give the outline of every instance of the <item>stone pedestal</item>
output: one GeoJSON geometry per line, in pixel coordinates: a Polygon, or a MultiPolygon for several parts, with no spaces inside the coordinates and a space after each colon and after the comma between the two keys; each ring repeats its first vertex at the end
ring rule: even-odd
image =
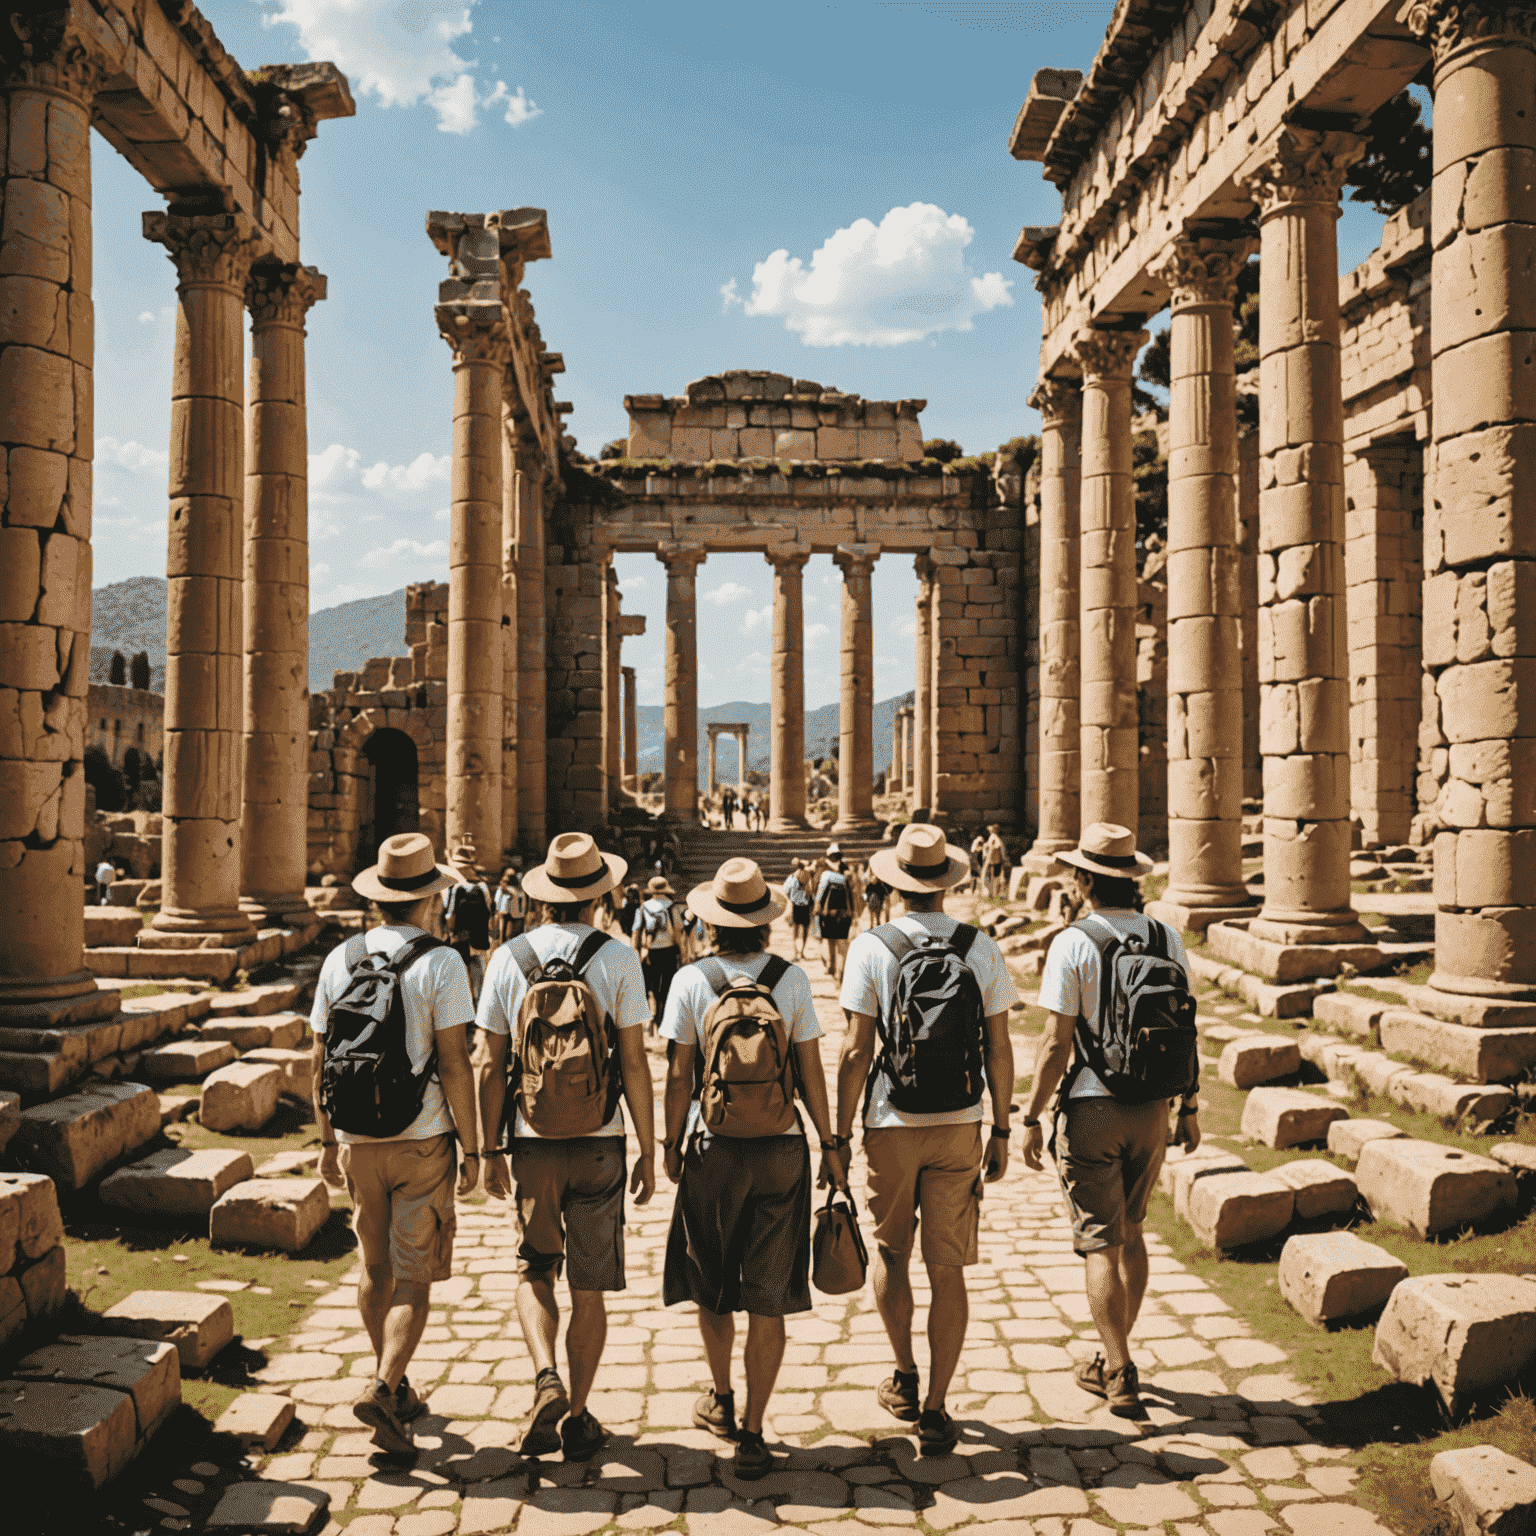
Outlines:
{"type": "Polygon", "coordinates": [[[623,691],[623,779],[626,786],[638,794],[637,741],[637,706],[635,669],[631,667],[621,667],[623,691]]]}
{"type": "Polygon", "coordinates": [[[263,262],[252,269],[246,296],[252,319],[244,559],[244,710],[240,906],[258,928],[298,926],[312,921],[305,897],[309,730],[308,647],[309,588],[304,317],[312,304],[325,297],[326,279],[312,267],[263,262]]]}
{"type": "Polygon", "coordinates": [[[697,819],[698,790],[697,779],[697,655],[696,574],[707,553],[696,545],[667,544],[658,551],[667,571],[667,626],[664,669],[664,818],[694,823],[697,819]]]}
{"type": "Polygon", "coordinates": [[[802,590],[804,566],[809,556],[809,546],[769,549],[767,557],[774,571],[773,630],[771,677],[770,806],[769,830],[777,833],[806,827],[806,789],[804,765],[804,646],[802,590]]]}
{"type": "Polygon", "coordinates": [[[872,570],[881,550],[878,544],[839,545],[833,559],[842,572],[840,657],[841,663],[839,777],[839,815],[832,831],[842,833],[873,825],[873,719],[872,570]]]}
{"type": "Polygon", "coordinates": [[[934,790],[933,774],[934,752],[933,680],[934,672],[933,641],[933,612],[936,601],[931,562],[926,556],[919,556],[913,561],[919,584],[916,606],[916,668],[914,698],[914,748],[912,766],[913,808],[932,807],[934,790]]]}

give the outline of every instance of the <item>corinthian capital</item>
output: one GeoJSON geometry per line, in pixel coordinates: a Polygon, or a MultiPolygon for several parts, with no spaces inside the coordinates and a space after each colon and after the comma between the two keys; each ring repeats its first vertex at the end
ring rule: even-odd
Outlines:
{"type": "Polygon", "coordinates": [[[1081,379],[1066,379],[1049,376],[1040,380],[1026,402],[1039,411],[1045,424],[1052,425],[1080,417],[1082,405],[1081,379]]]}
{"type": "Polygon", "coordinates": [[[1090,331],[1082,332],[1075,340],[1073,350],[1081,365],[1085,382],[1128,380],[1138,352],[1150,339],[1148,331],[1090,331]]]}
{"type": "Polygon", "coordinates": [[[1324,203],[1337,209],[1342,185],[1349,170],[1365,153],[1365,140],[1348,132],[1307,129],[1287,125],[1282,128],[1262,163],[1239,182],[1243,189],[1259,206],[1261,219],[1299,203],[1324,203]]]}
{"type": "Polygon", "coordinates": [[[57,90],[89,105],[109,70],[109,60],[103,45],[80,26],[69,4],[18,4],[14,1],[0,9],[0,86],[32,85],[57,90]]]}
{"type": "Polygon", "coordinates": [[[285,262],[258,262],[252,267],[246,290],[246,304],[255,326],[278,325],[301,327],[310,307],[327,296],[327,279],[318,269],[285,262]]]}
{"type": "Polygon", "coordinates": [[[880,543],[865,543],[838,544],[833,555],[834,562],[842,572],[845,582],[861,578],[868,579],[881,552],[880,543]]]}
{"type": "Polygon", "coordinates": [[[785,573],[802,571],[812,551],[809,543],[795,542],[769,546],[765,552],[765,557],[775,570],[785,573]]]}
{"type": "Polygon", "coordinates": [[[510,356],[510,341],[502,308],[499,302],[464,301],[437,304],[435,314],[440,332],[453,351],[455,363],[488,362],[504,368],[510,356]]]}
{"type": "Polygon", "coordinates": [[[1212,304],[1231,305],[1235,298],[1238,275],[1252,250],[1251,241],[1221,241],[1180,236],[1148,267],[1151,275],[1171,289],[1173,309],[1212,304]]]}
{"type": "Polygon", "coordinates": [[[232,288],[243,297],[252,263],[264,253],[265,241],[257,235],[252,221],[244,215],[228,213],[208,214],[179,214],[148,212],[143,214],[143,234],[146,239],[164,246],[177,270],[180,284],[232,288]]]}
{"type": "Polygon", "coordinates": [[[1536,40],[1536,14],[1527,0],[1407,0],[1397,14],[1397,20],[1431,48],[1438,68],[1461,47],[1502,39],[1532,45],[1536,40]]]}
{"type": "Polygon", "coordinates": [[[691,579],[696,575],[698,567],[704,563],[708,552],[699,544],[679,541],[663,543],[658,548],[658,557],[666,567],[669,579],[691,579]]]}

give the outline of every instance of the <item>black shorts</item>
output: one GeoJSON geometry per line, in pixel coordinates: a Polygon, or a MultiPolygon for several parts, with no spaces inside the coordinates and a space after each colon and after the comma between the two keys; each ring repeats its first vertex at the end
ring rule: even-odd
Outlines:
{"type": "Polygon", "coordinates": [[[851,919],[848,913],[824,913],[820,920],[820,936],[828,940],[839,941],[847,939],[851,924],[851,919]]]}
{"type": "Polygon", "coordinates": [[[796,928],[808,928],[811,922],[812,910],[811,906],[807,904],[792,904],[790,910],[792,926],[796,928]]]}

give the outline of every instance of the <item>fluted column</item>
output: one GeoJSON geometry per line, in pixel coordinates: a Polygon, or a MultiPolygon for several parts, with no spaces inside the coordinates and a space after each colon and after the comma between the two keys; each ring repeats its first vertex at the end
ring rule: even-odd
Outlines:
{"type": "Polygon", "coordinates": [[[810,548],[796,546],[789,549],[769,549],[767,557],[774,571],[773,628],[771,675],[770,764],[770,831],[787,831],[806,827],[806,791],[804,767],[804,646],[802,589],[804,568],[810,548]]]}
{"type": "Polygon", "coordinates": [[[636,675],[634,667],[621,667],[623,690],[623,780],[638,794],[636,675]]]}
{"type": "Polygon", "coordinates": [[[249,941],[255,931],[239,904],[242,867],[241,841],[244,464],[243,324],[247,278],[259,247],[251,222],[241,214],[144,214],[144,236],[166,247],[179,275],[172,396],[167,571],[167,641],[161,909],[140,943],[156,944],[193,935],[216,936],[227,946],[249,941]]]}
{"type": "Polygon", "coordinates": [[[545,534],[543,461],[537,440],[530,434],[519,436],[516,492],[518,671],[517,699],[518,843],[526,859],[542,860],[547,849],[546,539],[545,534]]]}
{"type": "Polygon", "coordinates": [[[697,776],[698,722],[696,573],[707,554],[699,545],[666,544],[658,551],[667,571],[667,626],[664,673],[664,817],[693,823],[697,818],[698,793],[697,776]]]}
{"type": "Polygon", "coordinates": [[[518,705],[520,678],[518,510],[518,443],[515,376],[509,368],[503,380],[501,432],[502,474],[502,507],[500,545],[502,688],[502,823],[501,828],[503,862],[519,850],[519,780],[518,705]]]}
{"type": "Polygon", "coordinates": [[[313,268],[290,263],[259,263],[252,269],[246,295],[252,321],[245,495],[243,757],[240,906],[258,927],[283,926],[310,913],[305,899],[309,745],[308,634],[309,595],[305,314],[326,293],[326,279],[313,268]]]}
{"type": "Polygon", "coordinates": [[[1349,134],[1286,127],[1246,185],[1260,216],[1260,523],[1258,641],[1264,793],[1264,908],[1250,931],[1280,944],[1359,940],[1365,934],[1350,903],[1350,778],[1342,450],[1342,399],[1336,232],[1342,178],[1364,150],[1361,139],[1349,134]]]}
{"type": "Polygon", "coordinates": [[[718,780],[717,754],[718,734],[711,726],[707,731],[707,761],[706,798],[712,798],[716,792],[718,780]]]}
{"type": "Polygon", "coordinates": [[[833,558],[844,576],[841,590],[839,812],[834,831],[850,831],[873,822],[873,713],[872,571],[881,549],[877,543],[839,545],[833,558]]]}
{"type": "Polygon", "coordinates": [[[893,792],[899,783],[903,764],[903,711],[898,709],[893,712],[892,729],[892,747],[887,792],[893,792]]]}
{"type": "Polygon", "coordinates": [[[1079,620],[1081,656],[1080,749],[1080,825],[1107,822],[1137,830],[1139,817],[1137,666],[1135,626],[1137,608],[1134,487],[1132,478],[1131,375],[1137,353],[1148,339],[1146,331],[1083,333],[1074,349],[1083,370],[1079,620]]]}
{"type": "Polygon", "coordinates": [[[746,778],[747,770],[748,732],[744,730],[735,734],[738,750],[738,791],[744,794],[748,787],[746,778]]]}
{"type": "Polygon", "coordinates": [[[936,599],[931,561],[925,556],[917,556],[913,564],[919,583],[916,604],[914,719],[913,809],[931,809],[933,804],[934,718],[932,706],[934,662],[933,649],[933,610],[936,599]]]}
{"type": "Polygon", "coordinates": [[[620,598],[617,573],[609,564],[605,574],[604,674],[603,701],[603,756],[605,780],[605,803],[610,810],[618,804],[620,785],[620,598]]]}
{"type": "Polygon", "coordinates": [[[1236,504],[1237,432],[1232,313],[1238,273],[1250,250],[1246,243],[1183,238],[1175,240],[1152,272],[1171,289],[1167,572],[1169,882],[1160,904],[1175,911],[1158,913],[1183,928],[1203,929],[1212,921],[1251,912],[1241,871],[1242,719],[1240,544],[1236,504]]]}

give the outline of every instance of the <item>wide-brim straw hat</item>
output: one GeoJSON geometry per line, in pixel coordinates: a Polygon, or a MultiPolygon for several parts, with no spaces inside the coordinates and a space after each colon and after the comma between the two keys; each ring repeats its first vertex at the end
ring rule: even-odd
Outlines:
{"type": "Polygon", "coordinates": [[[435,862],[430,838],[420,833],[404,833],[390,836],[380,845],[377,862],[357,874],[351,883],[354,891],[370,900],[388,903],[415,902],[460,883],[460,875],[449,866],[435,862]]]}
{"type": "Polygon", "coordinates": [[[948,844],[942,829],[934,825],[913,823],[904,827],[894,848],[878,850],[870,855],[869,864],[870,872],[885,884],[902,891],[925,893],[946,889],[971,877],[969,854],[948,844]]]}
{"type": "Polygon", "coordinates": [[[670,884],[664,876],[657,875],[649,879],[646,888],[648,894],[659,895],[663,894],[668,895],[675,894],[670,884]]]}
{"type": "Polygon", "coordinates": [[[524,874],[522,882],[523,892],[539,901],[555,904],[583,903],[598,898],[621,883],[628,869],[627,862],[621,856],[601,852],[592,837],[584,833],[560,833],[551,841],[545,862],[524,874]]]}
{"type": "Polygon", "coordinates": [[[756,861],[743,857],[735,857],[721,864],[712,881],[696,886],[688,895],[687,907],[706,922],[716,927],[753,928],[770,924],[784,912],[789,904],[787,896],[768,885],[756,861]]]}
{"type": "Polygon", "coordinates": [[[1077,849],[1057,853],[1056,857],[1062,862],[1087,871],[1117,878],[1141,879],[1152,872],[1155,862],[1137,849],[1135,835],[1129,828],[1116,824],[1099,822],[1090,825],[1081,833],[1077,849]]]}

